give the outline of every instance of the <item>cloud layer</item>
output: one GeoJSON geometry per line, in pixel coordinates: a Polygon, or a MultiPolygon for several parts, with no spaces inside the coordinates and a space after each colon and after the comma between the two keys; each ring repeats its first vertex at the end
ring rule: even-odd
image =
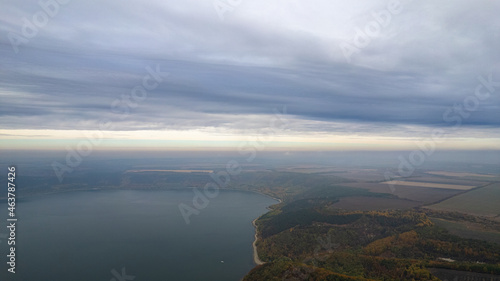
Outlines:
{"type": "MultiPolygon", "coordinates": [[[[463,133],[472,130],[487,138],[496,137],[500,124],[500,84],[487,98],[479,99],[473,95],[480,82],[478,76],[500,82],[500,3],[496,1],[357,1],[353,4],[342,1],[260,1],[193,1],[96,1],[72,0],[65,4],[52,1],[11,1],[3,0],[0,15],[0,127],[6,131],[18,129],[97,130],[102,120],[111,120],[115,131],[154,130],[212,130],[242,134],[257,131],[268,124],[274,110],[286,106],[290,121],[289,134],[369,134],[423,137],[428,128],[458,126],[463,133]],[[158,86],[147,91],[147,97],[126,102],[135,87],[143,85],[143,80],[150,72],[147,67],[164,72],[158,86]],[[352,52],[346,56],[345,45],[352,52]]],[[[484,85],[480,91],[488,92],[484,85]]]]}

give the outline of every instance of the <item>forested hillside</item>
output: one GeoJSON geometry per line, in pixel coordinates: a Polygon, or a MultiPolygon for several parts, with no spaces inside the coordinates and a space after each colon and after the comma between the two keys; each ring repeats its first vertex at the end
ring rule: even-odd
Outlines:
{"type": "Polygon", "coordinates": [[[484,241],[460,238],[437,226],[431,221],[424,211],[413,210],[399,211],[348,211],[332,208],[332,199],[309,199],[310,204],[299,201],[281,205],[257,220],[259,239],[257,243],[259,256],[266,264],[256,267],[243,280],[438,280],[439,269],[453,269],[478,273],[500,274],[500,245],[484,241]]]}

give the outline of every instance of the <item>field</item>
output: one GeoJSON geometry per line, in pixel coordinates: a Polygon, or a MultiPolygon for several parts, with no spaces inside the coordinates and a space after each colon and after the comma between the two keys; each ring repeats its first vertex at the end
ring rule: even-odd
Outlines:
{"type": "Polygon", "coordinates": [[[359,168],[344,168],[325,166],[303,165],[305,166],[299,166],[289,167],[285,169],[278,169],[278,170],[291,172],[312,174],[331,175],[340,177],[352,180],[367,181],[384,181],[384,170],[377,169],[359,168]]]}
{"type": "MultiPolygon", "coordinates": [[[[335,175],[357,181],[355,182],[343,184],[346,186],[367,189],[372,192],[391,194],[405,200],[396,203],[397,208],[402,207],[399,205],[405,203],[414,208],[416,202],[422,205],[427,205],[445,200],[459,194],[487,184],[495,179],[495,176],[482,174],[434,171],[428,171],[416,170],[411,177],[408,177],[403,180],[394,179],[390,181],[384,180],[384,170],[368,169],[355,169],[339,170],[334,173],[335,175]]],[[[362,206],[354,202],[349,202],[359,206],[362,206]]],[[[378,208],[376,203],[374,208],[378,208]]]]}
{"type": "Polygon", "coordinates": [[[424,182],[406,181],[402,181],[395,180],[391,181],[383,182],[381,183],[383,184],[397,185],[408,186],[435,188],[451,189],[462,190],[468,190],[473,188],[476,186],[464,185],[449,184],[435,183],[424,182]]]}
{"type": "Polygon", "coordinates": [[[422,175],[424,176],[420,176],[412,177],[407,179],[415,182],[436,183],[448,184],[457,185],[480,186],[485,184],[489,182],[490,181],[480,180],[469,180],[461,178],[454,178],[439,176],[432,176],[422,175]]]}
{"type": "Polygon", "coordinates": [[[406,199],[419,202],[422,204],[430,204],[442,200],[449,198],[461,192],[460,190],[448,189],[429,188],[423,187],[418,188],[414,187],[394,185],[391,189],[388,184],[377,183],[359,182],[354,183],[347,183],[342,185],[346,186],[369,189],[369,191],[379,193],[386,193],[394,195],[402,199],[406,199]]]}
{"type": "Polygon", "coordinates": [[[347,210],[354,210],[369,211],[376,210],[405,209],[409,209],[420,205],[420,203],[418,202],[407,200],[392,198],[366,197],[345,197],[347,198],[342,198],[337,202],[332,207],[347,210]]]}
{"type": "Polygon", "coordinates": [[[493,175],[479,174],[475,173],[455,172],[437,171],[432,171],[430,172],[426,172],[429,174],[446,176],[453,177],[479,177],[494,178],[498,176],[493,175]]]}
{"type": "Polygon", "coordinates": [[[482,225],[475,223],[462,221],[462,222],[448,220],[436,218],[431,218],[432,222],[436,225],[444,228],[448,230],[451,234],[456,235],[463,238],[484,240],[491,242],[500,243],[500,232],[488,229],[485,229],[482,225]]]}
{"type": "Polygon", "coordinates": [[[500,183],[494,183],[484,187],[478,188],[462,194],[458,195],[434,205],[428,206],[429,209],[448,211],[454,211],[476,215],[492,217],[496,217],[498,219],[500,216],[500,183]]]}
{"type": "Polygon", "coordinates": [[[367,182],[368,181],[381,181],[385,179],[384,176],[384,172],[383,170],[371,169],[354,169],[350,169],[341,171],[335,173],[337,176],[353,180],[363,181],[367,182]]]}
{"type": "Polygon", "coordinates": [[[472,280],[477,280],[500,281],[500,276],[496,275],[469,272],[438,268],[430,268],[429,271],[435,276],[443,280],[463,281],[472,280]]]}

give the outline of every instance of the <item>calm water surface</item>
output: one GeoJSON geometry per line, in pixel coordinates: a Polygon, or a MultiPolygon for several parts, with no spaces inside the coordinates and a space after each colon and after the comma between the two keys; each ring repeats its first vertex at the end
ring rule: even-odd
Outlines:
{"type": "MultiPolygon", "coordinates": [[[[121,276],[123,268],[127,276],[135,276],[134,281],[177,280],[239,281],[253,266],[252,246],[254,231],[251,221],[266,212],[266,207],[277,201],[255,193],[235,191],[221,191],[200,214],[191,216],[191,223],[187,226],[178,208],[179,203],[191,204],[194,194],[192,190],[154,191],[121,190],[117,191],[100,191],[72,192],[31,198],[17,202],[17,241],[16,274],[7,273],[7,241],[0,236],[0,259],[1,263],[0,280],[49,280],[58,281],[121,280],[113,275],[113,270],[121,276]]],[[[0,212],[1,223],[6,225],[7,205],[2,202],[0,212]]],[[[5,226],[0,229],[0,235],[7,233],[5,226]]]]}

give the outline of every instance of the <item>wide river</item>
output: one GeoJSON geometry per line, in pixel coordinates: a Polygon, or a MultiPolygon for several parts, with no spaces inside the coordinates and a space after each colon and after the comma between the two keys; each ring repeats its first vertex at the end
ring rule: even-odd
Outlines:
{"type": "Polygon", "coordinates": [[[112,281],[131,280],[138,281],[171,280],[238,281],[253,267],[252,244],[255,234],[251,221],[267,211],[266,207],[278,202],[270,198],[256,193],[236,191],[220,191],[218,196],[210,200],[206,208],[199,210],[199,214],[190,216],[190,224],[186,224],[178,207],[180,202],[193,206],[194,191],[189,190],[160,191],[121,190],[113,191],[80,191],[41,196],[17,201],[16,210],[18,220],[16,224],[16,274],[7,273],[7,223],[7,203],[0,203],[0,238],[0,280],[98,281],[112,281]]]}

